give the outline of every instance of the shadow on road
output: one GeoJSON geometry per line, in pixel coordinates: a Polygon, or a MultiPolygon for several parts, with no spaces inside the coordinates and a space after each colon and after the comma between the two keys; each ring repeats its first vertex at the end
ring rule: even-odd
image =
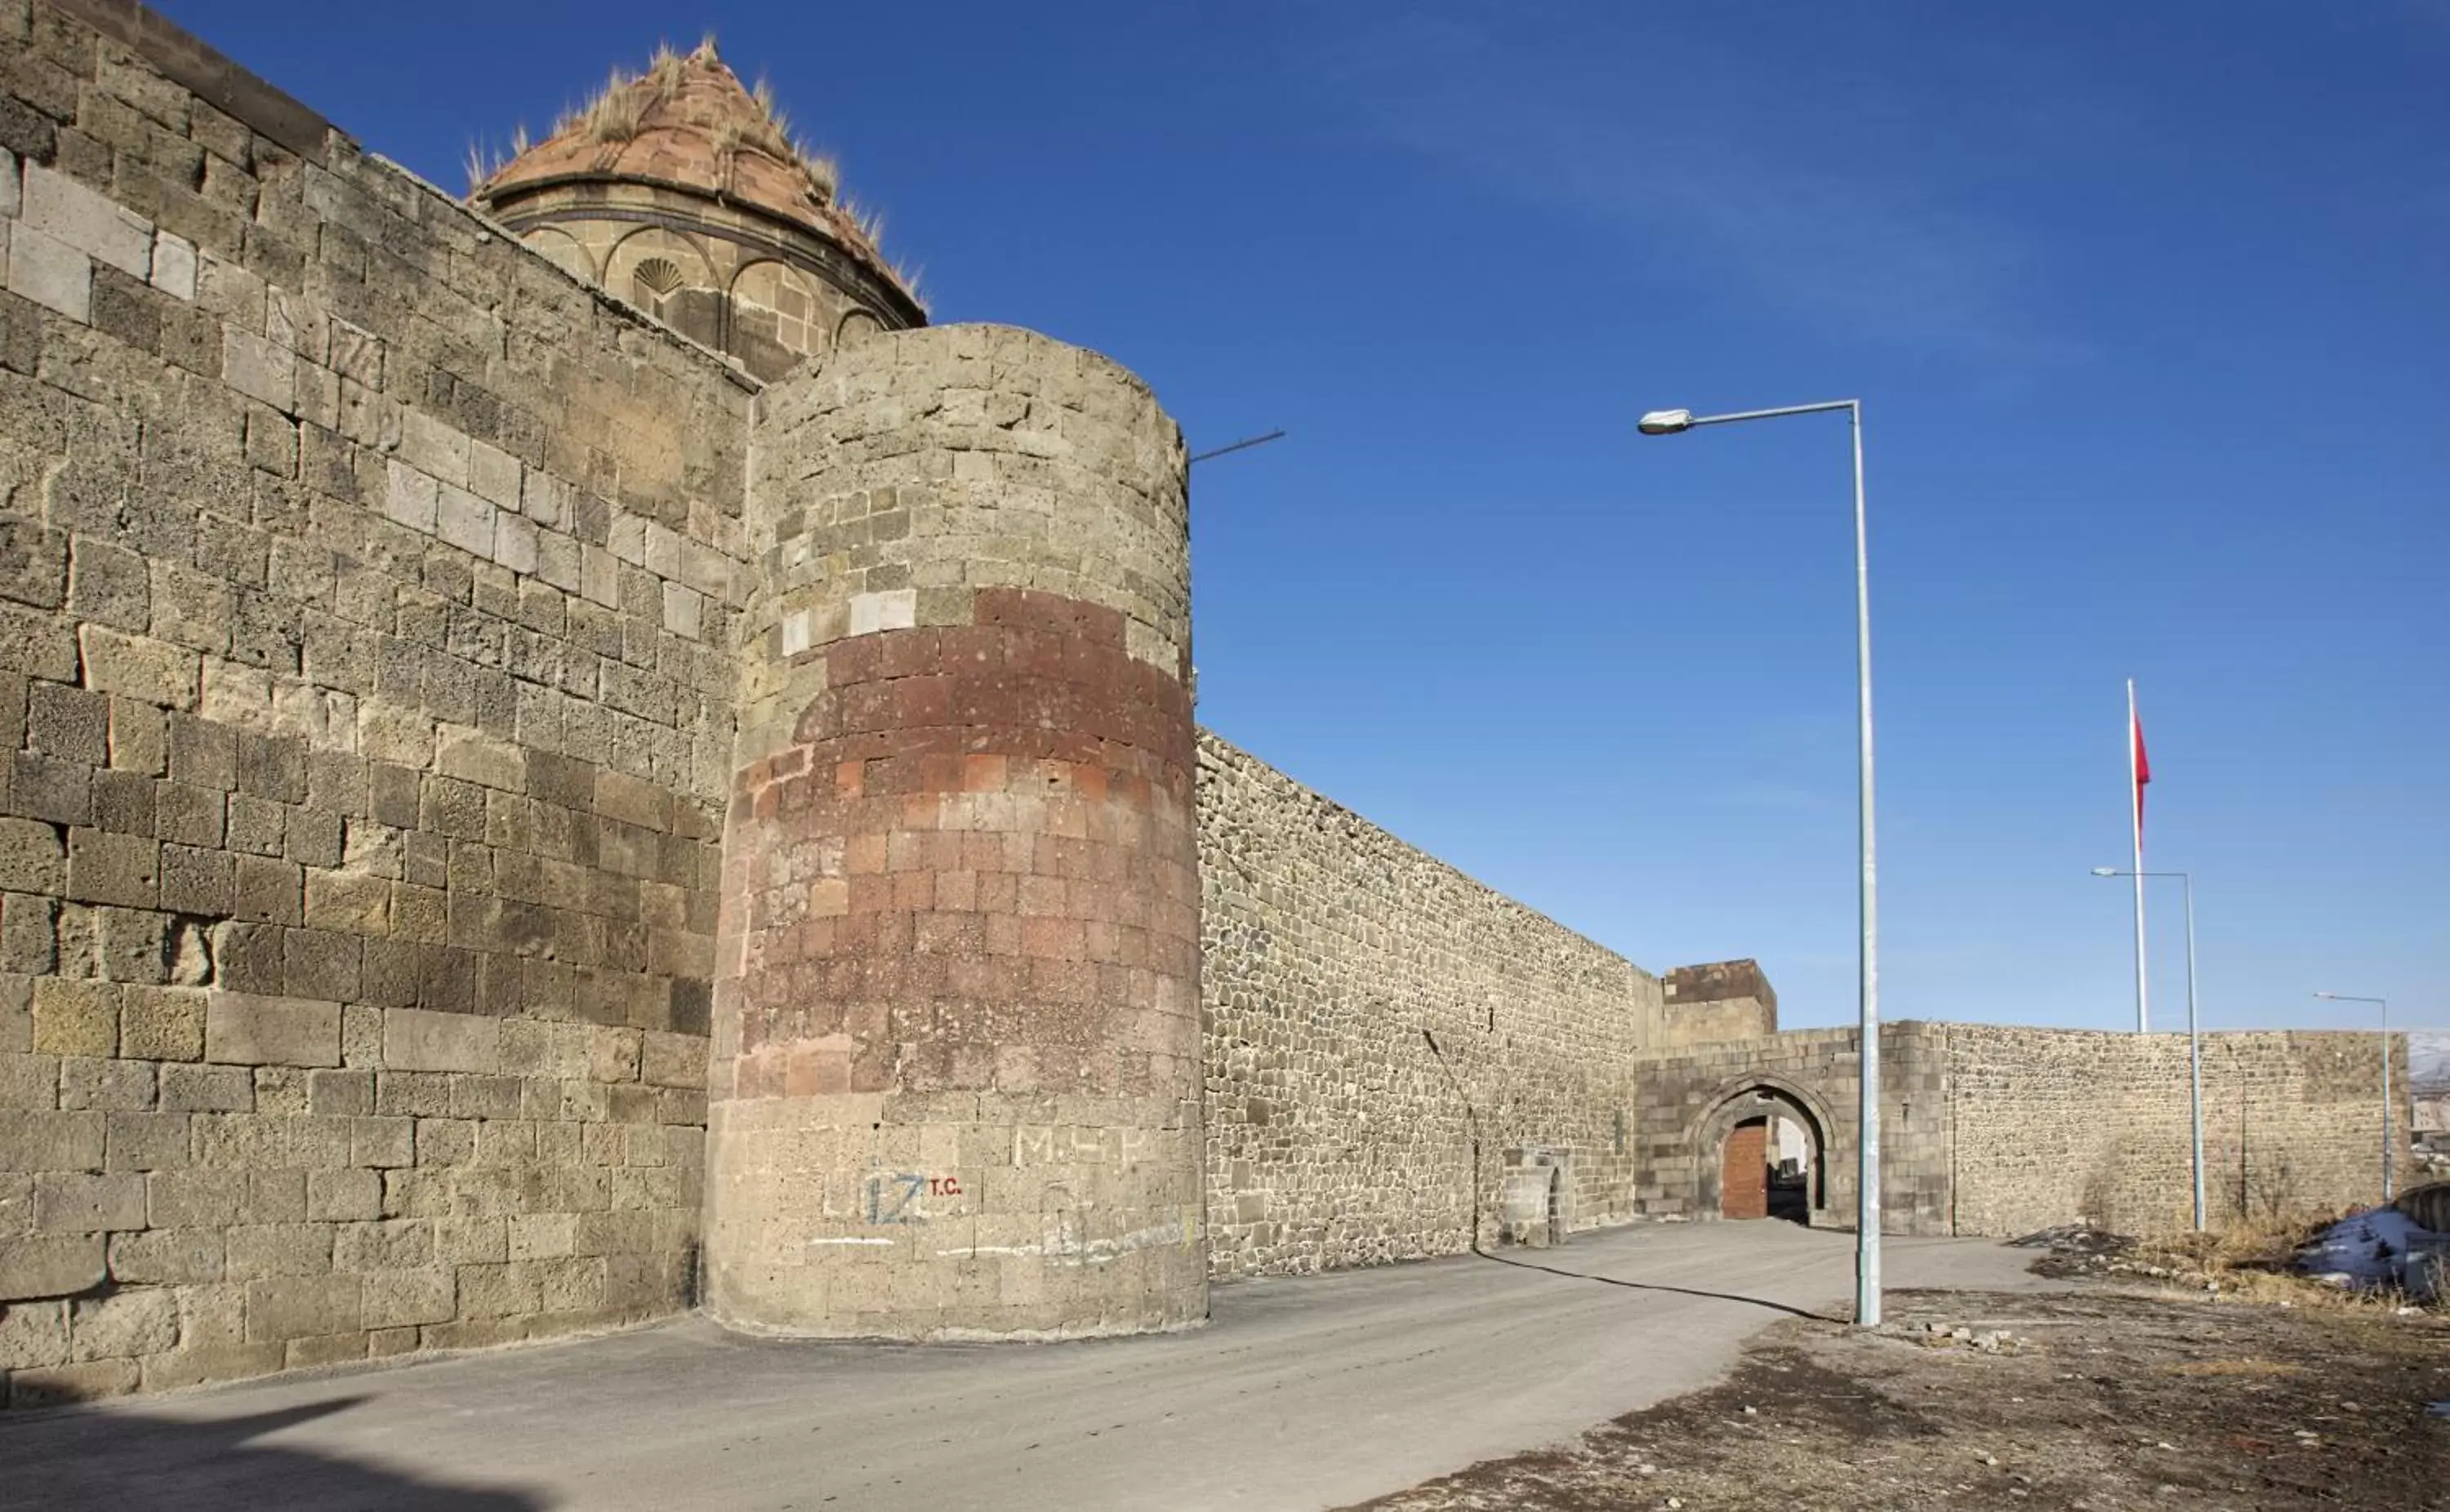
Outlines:
{"type": "Polygon", "coordinates": [[[1761,1298],[1632,1281],[1555,1268],[1492,1253],[1475,1246],[1471,1252],[1478,1258],[1497,1264],[1544,1272],[1552,1275],[1637,1290],[1673,1294],[1710,1300],[1723,1300],[1760,1308],[1795,1317],[1839,1324],[1846,1320],[1761,1298]]]}
{"type": "Polygon", "coordinates": [[[254,1440],[349,1408],[366,1399],[355,1396],[240,1417],[195,1421],[166,1419],[129,1411],[46,1413],[0,1423],[0,1504],[58,1511],[87,1508],[280,1508],[286,1512],[380,1508],[390,1512],[538,1512],[547,1502],[524,1492],[437,1482],[294,1445],[258,1444],[254,1440]]]}

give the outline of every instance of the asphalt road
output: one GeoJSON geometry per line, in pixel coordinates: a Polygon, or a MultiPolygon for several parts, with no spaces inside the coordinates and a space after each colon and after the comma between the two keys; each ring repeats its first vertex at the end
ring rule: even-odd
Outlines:
{"type": "MultiPolygon", "coordinates": [[[[1568,1247],[1218,1288],[1208,1328],[1161,1338],[1042,1346],[911,1347],[746,1341],[691,1319],[620,1336],[0,1418],[0,1506],[208,1509],[819,1508],[1098,1512],[1101,1509],[1310,1509],[1367,1499],[1489,1457],[1530,1448],[1707,1382],[1728,1366],[1742,1337],[1796,1308],[1837,1314],[1852,1289],[1852,1238],[1769,1221],[1630,1229],[1577,1237],[1568,1247]]],[[[2029,1254],[1976,1241],[1891,1239],[1886,1255],[1891,1285],[2015,1289],[2029,1254]]]]}

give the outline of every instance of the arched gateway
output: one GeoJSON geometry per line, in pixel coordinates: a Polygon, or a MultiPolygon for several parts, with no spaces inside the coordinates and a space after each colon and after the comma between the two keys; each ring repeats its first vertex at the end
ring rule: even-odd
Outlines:
{"type": "Polygon", "coordinates": [[[1689,1140],[1701,1184],[1700,1212],[1733,1220],[1775,1216],[1808,1225],[1812,1213],[1825,1206],[1825,1157],[1830,1121],[1817,1095],[1776,1078],[1753,1077],[1725,1089],[1701,1118],[1689,1140]]]}

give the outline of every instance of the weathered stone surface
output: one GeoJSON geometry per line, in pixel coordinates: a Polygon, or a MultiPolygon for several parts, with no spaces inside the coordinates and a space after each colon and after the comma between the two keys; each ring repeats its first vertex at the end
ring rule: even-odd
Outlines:
{"type": "Polygon", "coordinates": [[[1202,735],[1200,817],[1207,1122],[1206,1175],[1213,1268],[1219,1276],[1306,1271],[1452,1252],[1500,1242],[1508,1173],[1529,1171],[1542,1188],[1556,1181],[1558,1214],[1565,1231],[1624,1221],[1632,1214],[1633,1056],[1658,1030],[1662,996],[1659,979],[1524,906],[1499,896],[1214,736],[1202,735]],[[1552,1167],[1525,1164],[1537,1152],[1554,1157],[1552,1167]]]}
{"type": "Polygon", "coordinates": [[[107,692],[117,693],[167,708],[193,708],[198,699],[200,665],[197,653],[185,648],[128,634],[101,626],[88,625],[80,629],[79,637],[88,687],[107,692]]]}
{"type": "Polygon", "coordinates": [[[340,1006],[333,1002],[216,992],[207,1000],[205,1015],[205,1059],[220,1063],[339,1066],[340,1006]]]}
{"type": "Polygon", "coordinates": [[[96,1299],[79,1299],[74,1305],[70,1322],[71,1358],[79,1362],[155,1354],[173,1347],[178,1341],[179,1318],[176,1297],[170,1290],[146,1289],[127,1290],[96,1299]]]}
{"type": "Polygon", "coordinates": [[[401,1008],[385,1013],[384,1062],[388,1068],[410,1071],[491,1072],[499,1065],[498,1022],[491,1018],[401,1008]]]}
{"type": "Polygon", "coordinates": [[[22,210],[24,224],[64,242],[95,261],[141,280],[148,278],[154,230],[146,219],[83,184],[40,164],[29,163],[25,167],[22,210]]]}
{"type": "Polygon", "coordinates": [[[0,1302],[69,1295],[89,1289],[105,1278],[104,1237],[99,1233],[0,1236],[0,1302]]]}

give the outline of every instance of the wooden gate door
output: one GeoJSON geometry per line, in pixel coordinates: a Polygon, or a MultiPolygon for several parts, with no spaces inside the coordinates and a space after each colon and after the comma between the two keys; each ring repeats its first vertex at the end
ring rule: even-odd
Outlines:
{"type": "Polygon", "coordinates": [[[1729,1133],[1723,1148],[1721,1181],[1721,1217],[1732,1219],[1760,1219],[1768,1216],[1767,1162],[1767,1118],[1740,1122],[1729,1133]]]}

